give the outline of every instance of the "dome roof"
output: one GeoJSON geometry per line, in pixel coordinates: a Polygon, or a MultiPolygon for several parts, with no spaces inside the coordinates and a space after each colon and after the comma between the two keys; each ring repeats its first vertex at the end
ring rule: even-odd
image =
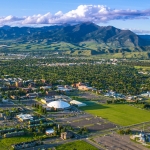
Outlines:
{"type": "Polygon", "coordinates": [[[57,100],[59,101],[54,101],[47,104],[48,107],[52,107],[60,109],[62,109],[66,108],[70,106],[70,104],[68,104],[68,103],[61,100],[57,100]]]}

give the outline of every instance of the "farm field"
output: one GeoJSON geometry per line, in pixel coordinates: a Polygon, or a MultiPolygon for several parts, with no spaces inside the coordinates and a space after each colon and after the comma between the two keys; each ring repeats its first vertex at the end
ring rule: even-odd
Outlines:
{"type": "Polygon", "coordinates": [[[135,107],[124,104],[102,104],[104,105],[99,104],[95,104],[91,106],[88,106],[80,108],[82,110],[83,110],[88,113],[94,115],[101,117],[110,121],[114,123],[122,126],[126,126],[143,122],[150,121],[149,114],[150,116],[150,111],[145,110],[136,108],[135,107]]]}
{"type": "Polygon", "coordinates": [[[98,150],[98,149],[91,145],[83,141],[76,141],[74,142],[68,143],[61,145],[57,147],[56,146],[56,150],[72,150],[70,149],[75,150],[98,150]]]}

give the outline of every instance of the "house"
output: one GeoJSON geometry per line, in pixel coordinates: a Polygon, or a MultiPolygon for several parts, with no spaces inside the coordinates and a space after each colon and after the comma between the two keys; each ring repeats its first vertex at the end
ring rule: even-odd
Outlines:
{"type": "Polygon", "coordinates": [[[35,83],[34,82],[30,82],[28,85],[28,89],[29,88],[35,87],[35,83]]]}
{"type": "Polygon", "coordinates": [[[38,93],[29,93],[25,95],[29,98],[34,98],[38,97],[38,93]]]}
{"type": "Polygon", "coordinates": [[[49,90],[53,87],[51,86],[41,86],[40,89],[47,90],[49,90]]]}
{"type": "Polygon", "coordinates": [[[50,97],[58,94],[57,93],[56,91],[55,91],[46,91],[46,96],[50,97]]]}
{"type": "Polygon", "coordinates": [[[68,131],[66,132],[62,132],[61,134],[61,138],[64,140],[69,139],[73,137],[73,133],[68,131]]]}
{"type": "Polygon", "coordinates": [[[31,88],[21,88],[22,91],[27,92],[25,93],[31,92],[31,88]]]}
{"type": "Polygon", "coordinates": [[[22,87],[23,86],[23,82],[21,81],[16,81],[15,84],[16,87],[22,87]]]}
{"type": "Polygon", "coordinates": [[[14,95],[11,95],[10,98],[14,100],[18,98],[14,95]]]}

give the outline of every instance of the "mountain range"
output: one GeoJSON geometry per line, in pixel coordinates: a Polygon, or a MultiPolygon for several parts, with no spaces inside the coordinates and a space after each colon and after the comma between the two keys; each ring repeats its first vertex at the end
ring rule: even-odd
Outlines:
{"type": "Polygon", "coordinates": [[[93,23],[89,22],[84,22],[86,23],[82,23],[74,25],[49,26],[41,27],[14,27],[4,26],[0,28],[0,40],[7,41],[8,41],[12,40],[13,42],[23,44],[28,43],[36,43],[41,44],[50,45],[54,43],[59,43],[63,42],[65,43],[69,43],[73,45],[78,46],[82,49],[88,49],[92,50],[92,46],[90,45],[95,45],[93,49],[94,50],[104,50],[105,48],[110,50],[111,49],[122,49],[137,50],[147,50],[147,46],[148,48],[150,44],[150,36],[138,35],[129,30],[123,30],[116,28],[112,26],[99,26],[93,23]]]}

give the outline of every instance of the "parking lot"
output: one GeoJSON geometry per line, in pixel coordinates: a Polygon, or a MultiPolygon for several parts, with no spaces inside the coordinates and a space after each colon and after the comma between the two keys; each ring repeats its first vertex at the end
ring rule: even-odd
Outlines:
{"type": "Polygon", "coordinates": [[[87,114],[83,114],[78,116],[67,118],[61,118],[57,119],[57,122],[59,122],[63,125],[67,125],[71,126],[76,129],[86,127],[90,132],[94,132],[98,131],[105,130],[113,128],[117,127],[116,126],[116,125],[111,123],[106,120],[102,119],[98,117],[95,117],[91,115],[87,114]]]}
{"type": "Polygon", "coordinates": [[[130,140],[129,135],[123,135],[113,134],[109,134],[111,135],[107,135],[100,137],[102,136],[95,137],[93,140],[97,143],[101,145],[107,149],[110,150],[147,150],[149,149],[145,147],[140,144],[134,142],[130,140]]]}
{"type": "Polygon", "coordinates": [[[4,127],[11,128],[16,128],[17,126],[22,127],[26,124],[24,122],[20,122],[15,118],[12,119],[14,120],[1,120],[0,123],[1,128],[6,128],[4,127]]]}

